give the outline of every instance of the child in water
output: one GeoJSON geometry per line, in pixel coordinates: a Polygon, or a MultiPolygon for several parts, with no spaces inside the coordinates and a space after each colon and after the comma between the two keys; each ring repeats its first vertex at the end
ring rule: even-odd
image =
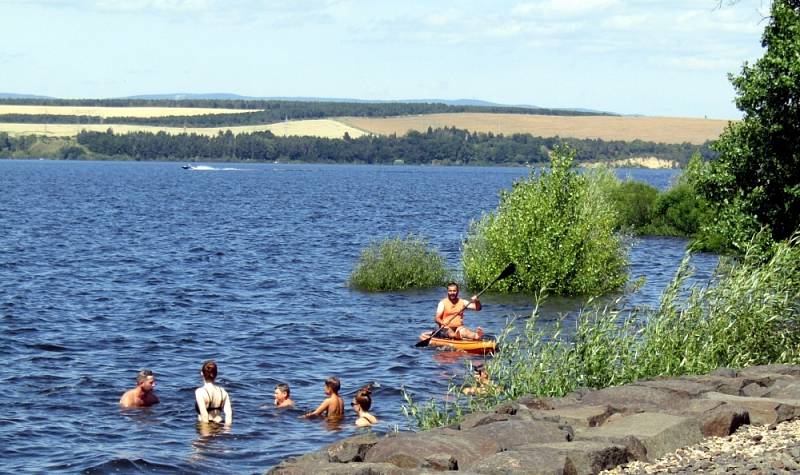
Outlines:
{"type": "Polygon", "coordinates": [[[290,389],[287,383],[280,383],[276,385],[274,392],[274,406],[277,408],[294,408],[294,403],[290,396],[290,389]]]}
{"type": "Polygon", "coordinates": [[[358,427],[368,427],[378,422],[377,418],[368,412],[371,407],[372,400],[371,399],[371,390],[370,386],[366,386],[358,391],[351,404],[353,409],[357,415],[357,419],[354,424],[358,427]]]}
{"type": "Polygon", "coordinates": [[[322,415],[331,420],[341,419],[344,414],[344,402],[338,394],[340,387],[340,382],[338,378],[334,377],[330,377],[325,380],[324,387],[324,391],[327,397],[314,411],[305,414],[302,416],[308,418],[322,415]]]}
{"type": "Polygon", "coordinates": [[[486,392],[490,384],[491,384],[488,373],[483,364],[479,363],[473,366],[474,373],[475,385],[462,388],[462,393],[466,395],[482,394],[486,392]]]}

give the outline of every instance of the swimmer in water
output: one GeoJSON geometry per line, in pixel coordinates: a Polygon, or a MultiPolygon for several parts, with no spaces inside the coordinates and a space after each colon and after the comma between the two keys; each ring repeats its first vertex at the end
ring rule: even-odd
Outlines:
{"type": "Polygon", "coordinates": [[[136,379],[137,383],[136,387],[125,392],[122,396],[119,402],[120,406],[124,408],[130,408],[147,407],[160,403],[159,399],[154,392],[156,382],[154,373],[148,369],[144,369],[138,372],[136,379]]]}
{"type": "Polygon", "coordinates": [[[281,383],[276,385],[274,392],[274,406],[277,408],[294,408],[294,403],[290,396],[290,389],[287,383],[281,383]]]}
{"type": "Polygon", "coordinates": [[[230,399],[226,390],[215,384],[218,369],[215,362],[210,360],[203,363],[201,370],[201,374],[204,381],[204,385],[195,391],[195,409],[198,415],[198,421],[205,423],[210,422],[222,423],[224,414],[224,424],[232,424],[232,408],[230,399]]]}

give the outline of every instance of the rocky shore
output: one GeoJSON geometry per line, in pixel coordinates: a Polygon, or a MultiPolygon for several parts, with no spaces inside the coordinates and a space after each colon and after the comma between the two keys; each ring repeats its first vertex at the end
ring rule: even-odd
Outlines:
{"type": "Polygon", "coordinates": [[[458,425],[424,432],[391,434],[382,438],[370,433],[344,439],[315,452],[287,460],[269,470],[270,474],[413,474],[456,470],[469,473],[495,474],[696,473],[799,473],[800,466],[800,365],[770,365],[735,370],[721,369],[706,375],[646,380],[623,386],[598,390],[581,390],[561,398],[524,397],[498,406],[494,411],[471,414],[458,425]]]}

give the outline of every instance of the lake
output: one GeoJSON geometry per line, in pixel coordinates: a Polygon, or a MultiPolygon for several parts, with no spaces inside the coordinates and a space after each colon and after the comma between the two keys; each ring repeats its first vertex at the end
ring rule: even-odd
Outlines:
{"type": "MultiPolygon", "coordinates": [[[[6,404],[0,431],[6,452],[0,463],[0,472],[171,473],[257,473],[291,455],[304,453],[355,433],[352,414],[338,427],[297,417],[323,400],[323,380],[331,374],[340,377],[346,404],[359,387],[376,380],[372,413],[379,417],[378,433],[410,428],[401,411],[403,387],[420,400],[445,395],[449,378],[463,375],[465,361],[439,351],[412,347],[421,331],[432,329],[434,308],[446,289],[370,294],[350,290],[345,283],[362,250],[372,241],[411,233],[425,235],[455,269],[459,267],[460,248],[469,221],[498,206],[498,192],[530,172],[523,168],[499,168],[246,164],[207,164],[206,170],[184,170],[176,163],[29,161],[0,160],[0,350],[7,361],[0,370],[6,404]],[[193,391],[202,384],[200,365],[208,358],[219,364],[219,383],[229,391],[235,413],[231,432],[210,434],[196,428],[193,391]],[[121,394],[135,385],[136,372],[145,367],[155,371],[161,404],[145,410],[121,410],[117,404],[121,394]],[[270,407],[275,383],[289,382],[298,410],[279,413],[270,407]]],[[[648,282],[631,300],[632,305],[654,305],[685,251],[685,239],[649,238],[635,241],[631,254],[631,276],[645,276],[648,282]]],[[[467,323],[497,333],[509,318],[530,316],[532,297],[487,294],[482,299],[484,310],[467,316],[467,323]]],[[[629,169],[618,173],[665,189],[677,171],[629,169]]],[[[551,298],[541,308],[545,322],[578,308],[581,299],[551,298]]],[[[700,279],[709,277],[717,257],[700,253],[693,258],[700,279]]]]}

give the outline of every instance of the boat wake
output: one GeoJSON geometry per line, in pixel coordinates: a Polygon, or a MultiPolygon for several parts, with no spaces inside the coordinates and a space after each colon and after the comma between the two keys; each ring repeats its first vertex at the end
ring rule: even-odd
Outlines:
{"type": "Polygon", "coordinates": [[[201,165],[187,165],[182,167],[183,169],[195,171],[246,171],[246,169],[237,168],[231,167],[223,167],[219,168],[211,166],[201,165]]]}

